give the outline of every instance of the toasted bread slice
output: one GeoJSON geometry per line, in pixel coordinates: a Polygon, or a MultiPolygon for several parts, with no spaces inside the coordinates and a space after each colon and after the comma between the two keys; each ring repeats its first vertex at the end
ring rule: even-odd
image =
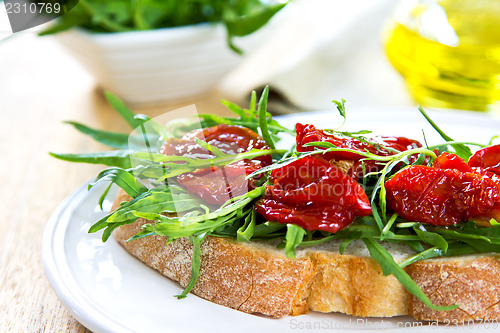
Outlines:
{"type": "MultiPolygon", "coordinates": [[[[439,305],[460,304],[460,308],[452,311],[433,311],[407,292],[394,276],[383,276],[380,266],[370,255],[361,241],[353,241],[342,256],[338,251],[339,243],[333,242],[298,251],[296,259],[287,258],[282,250],[277,250],[275,242],[238,242],[227,238],[207,237],[202,246],[200,277],[192,291],[196,295],[215,303],[249,313],[259,313],[278,318],[290,315],[304,314],[309,310],[323,312],[336,312],[365,317],[389,317],[408,314],[420,320],[455,320],[500,319],[500,262],[497,255],[482,255],[426,260],[409,265],[406,270],[433,302],[439,305]]],[[[146,264],[185,287],[190,280],[192,247],[188,239],[179,239],[168,244],[165,237],[153,236],[125,242],[139,231],[143,224],[153,222],[140,219],[134,223],[122,226],[114,231],[114,237],[130,253],[146,264]]],[[[394,257],[397,262],[414,254],[410,248],[403,244],[382,244],[394,257]]],[[[131,199],[123,192],[115,201],[115,208],[123,201],[131,199]]]]}

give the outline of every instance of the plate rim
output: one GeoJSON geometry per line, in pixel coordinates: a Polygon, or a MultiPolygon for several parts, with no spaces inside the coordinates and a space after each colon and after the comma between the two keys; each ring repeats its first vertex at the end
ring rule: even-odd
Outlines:
{"type": "Polygon", "coordinates": [[[74,292],[70,287],[72,283],[68,283],[64,278],[64,271],[58,263],[56,257],[66,254],[58,254],[54,247],[58,232],[66,231],[69,219],[63,220],[65,215],[71,215],[78,207],[85,198],[93,191],[100,190],[103,184],[99,184],[88,191],[88,186],[92,181],[87,181],[65,198],[57,207],[51,215],[46,225],[42,239],[42,263],[45,274],[54,291],[65,307],[75,318],[80,323],[92,332],[133,332],[121,323],[106,316],[102,315],[92,307],[85,307],[81,305],[81,299],[76,297],[74,292]],[[93,318],[94,314],[99,320],[89,320],[86,318],[93,318]]]}

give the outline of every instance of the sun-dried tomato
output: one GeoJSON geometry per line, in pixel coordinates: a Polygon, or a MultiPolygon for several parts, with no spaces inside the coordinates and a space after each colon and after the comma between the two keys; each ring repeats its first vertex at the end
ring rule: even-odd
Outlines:
{"type": "MultiPolygon", "coordinates": [[[[436,225],[452,225],[464,220],[487,220],[500,217],[500,181],[496,182],[493,178],[484,176],[477,172],[463,172],[456,168],[439,168],[424,166],[412,166],[400,171],[384,184],[387,191],[387,202],[390,208],[408,221],[414,221],[436,225]]],[[[453,159],[449,160],[446,156],[442,159],[455,166],[453,159]]]]}
{"type": "Polygon", "coordinates": [[[461,158],[455,154],[446,152],[441,153],[433,163],[433,167],[441,169],[455,169],[464,172],[473,172],[472,168],[461,158]]]}
{"type": "Polygon", "coordinates": [[[485,171],[489,171],[494,173],[500,176],[500,145],[493,146],[487,147],[477,151],[469,160],[468,164],[472,167],[478,167],[484,169],[485,171]]]}
{"type": "Polygon", "coordinates": [[[270,177],[271,185],[267,187],[265,197],[256,203],[256,211],[267,219],[276,221],[283,224],[289,223],[298,225],[308,230],[322,230],[334,233],[350,224],[356,216],[365,216],[371,214],[370,204],[364,191],[360,185],[336,166],[320,158],[308,156],[295,161],[281,168],[273,170],[270,177]]]}
{"type": "MultiPolygon", "coordinates": [[[[393,149],[399,152],[423,146],[418,141],[402,137],[394,137],[380,136],[372,138],[369,140],[378,144],[377,146],[353,138],[339,137],[319,129],[316,129],[314,125],[305,125],[298,123],[296,125],[297,138],[296,136],[297,151],[302,152],[313,151],[315,147],[308,147],[303,145],[313,142],[328,142],[333,144],[338,148],[345,148],[361,152],[368,152],[380,156],[386,156],[395,155],[397,152],[390,150],[393,149]]],[[[347,173],[355,179],[360,179],[363,175],[363,163],[366,173],[379,171],[384,167],[383,163],[371,160],[360,161],[365,157],[352,152],[334,151],[321,155],[325,160],[346,161],[354,161],[352,166],[347,173]]],[[[411,155],[409,158],[410,163],[415,162],[419,155],[411,155]]]]}
{"type": "Polygon", "coordinates": [[[180,185],[187,189],[189,193],[199,195],[207,204],[222,204],[229,200],[246,193],[250,190],[254,188],[255,179],[248,181],[244,177],[261,168],[261,161],[239,161],[223,167],[207,168],[188,173],[181,174],[177,178],[180,185]]]}
{"type": "MultiPolygon", "coordinates": [[[[256,133],[246,127],[234,125],[219,124],[219,125],[203,129],[195,130],[188,133],[181,138],[171,138],[166,141],[161,150],[161,154],[183,156],[193,158],[200,158],[204,159],[212,158],[213,154],[196,143],[195,138],[202,140],[215,147],[227,154],[237,154],[249,151],[253,149],[269,149],[269,147],[263,139],[256,133]]],[[[265,155],[254,159],[261,161],[264,165],[268,165],[272,163],[272,159],[270,155],[265,155]]]]}
{"type": "MultiPolygon", "coordinates": [[[[223,167],[213,167],[182,174],[177,177],[179,184],[185,188],[189,193],[199,195],[207,204],[222,204],[233,198],[244,194],[254,188],[257,179],[245,180],[246,176],[259,169],[272,163],[271,155],[265,155],[249,160],[240,160],[223,167]]],[[[221,124],[213,127],[193,131],[180,138],[169,138],[161,149],[162,154],[204,159],[213,158],[213,154],[196,143],[195,138],[202,140],[217,148],[227,154],[234,155],[256,149],[266,149],[270,148],[258,134],[245,127],[221,124]]]]}

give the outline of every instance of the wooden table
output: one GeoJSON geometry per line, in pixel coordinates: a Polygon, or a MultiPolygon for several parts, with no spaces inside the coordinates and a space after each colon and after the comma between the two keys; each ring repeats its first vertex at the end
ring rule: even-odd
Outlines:
{"type": "MultiPolygon", "coordinates": [[[[70,153],[97,151],[104,148],[62,122],[71,119],[93,127],[115,131],[125,131],[128,127],[107,104],[97,88],[95,82],[70,55],[66,53],[52,37],[39,38],[31,33],[22,33],[13,38],[0,44],[0,199],[3,216],[0,221],[0,332],[83,332],[87,330],[77,322],[65,308],[52,289],[44,273],[41,260],[41,245],[43,232],[50,215],[61,201],[83,183],[94,177],[101,166],[68,163],[49,157],[48,152],[70,153]]],[[[228,113],[219,103],[219,93],[213,92],[202,98],[160,107],[135,109],[135,111],[153,116],[186,105],[195,104],[199,112],[228,113]]]]}

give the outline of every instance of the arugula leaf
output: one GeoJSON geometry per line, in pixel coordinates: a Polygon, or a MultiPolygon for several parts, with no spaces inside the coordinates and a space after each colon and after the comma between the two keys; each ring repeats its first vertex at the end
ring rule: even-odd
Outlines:
{"type": "Polygon", "coordinates": [[[127,224],[131,224],[133,223],[138,219],[136,218],[133,219],[121,222],[113,223],[106,223],[106,225],[102,235],[102,241],[105,242],[108,240],[114,230],[119,227],[127,224]]]}
{"type": "Polygon", "coordinates": [[[243,15],[241,15],[236,11],[234,7],[226,6],[223,15],[223,19],[228,31],[228,36],[239,36],[239,37],[248,35],[254,32],[264,25],[278,12],[287,4],[285,3],[279,3],[269,6],[259,6],[253,10],[243,15]]]}
{"type": "Polygon", "coordinates": [[[183,237],[189,237],[197,233],[211,232],[223,226],[234,222],[234,218],[236,215],[236,210],[210,219],[205,219],[204,215],[200,215],[199,212],[192,212],[185,215],[181,218],[177,217],[168,217],[154,213],[146,213],[134,211],[135,216],[149,220],[160,221],[153,225],[147,225],[143,226],[144,229],[155,233],[156,235],[165,236],[171,241],[183,237]],[[201,217],[203,221],[191,222],[188,218],[201,217]]]}
{"type": "Polygon", "coordinates": [[[257,95],[256,91],[254,89],[251,94],[251,96],[249,106],[249,111],[254,112],[256,111],[257,95]]]}
{"type": "MultiPolygon", "coordinates": [[[[380,239],[382,241],[383,241],[385,237],[389,232],[392,226],[396,220],[398,216],[396,213],[394,213],[383,228],[381,232],[380,239]]],[[[382,211],[384,211],[383,209],[382,211]]],[[[385,202],[384,203],[385,205],[385,202]]]]}
{"type": "Polygon", "coordinates": [[[433,247],[426,250],[424,250],[413,256],[403,261],[399,264],[399,267],[403,268],[418,261],[436,257],[443,256],[445,252],[441,249],[437,247],[433,247]]]}
{"type": "Polygon", "coordinates": [[[141,119],[137,119],[136,114],[131,111],[122,100],[112,93],[108,91],[104,93],[108,102],[122,117],[129,125],[133,130],[143,124],[147,120],[141,119]]]}
{"type": "Polygon", "coordinates": [[[107,220],[112,213],[110,213],[99,220],[92,225],[89,229],[88,233],[94,233],[107,227],[107,220]]]}
{"type": "Polygon", "coordinates": [[[347,247],[354,239],[344,239],[340,245],[339,249],[339,253],[343,255],[347,247]]]}
{"type": "Polygon", "coordinates": [[[332,100],[332,102],[336,104],[337,108],[337,109],[342,117],[345,119],[346,119],[345,101],[344,99],[341,99],[341,101],[332,100]]]}
{"type": "Polygon", "coordinates": [[[256,214],[255,210],[252,210],[250,214],[246,216],[244,225],[239,228],[236,233],[236,238],[237,240],[242,242],[246,242],[250,241],[250,240],[254,234],[254,232],[256,224],[256,214]]]}
{"type": "Polygon", "coordinates": [[[134,216],[145,218],[145,219],[158,221],[155,225],[148,227],[148,230],[154,232],[159,235],[168,237],[174,239],[181,237],[187,237],[193,234],[201,232],[212,231],[225,225],[234,222],[235,218],[242,217],[241,209],[243,209],[256,198],[263,196],[265,189],[265,184],[240,196],[233,198],[233,201],[227,203],[216,210],[202,213],[194,211],[183,216],[169,217],[156,213],[152,213],[133,211],[134,216]]]}
{"type": "Polygon", "coordinates": [[[376,241],[372,239],[363,239],[370,253],[371,257],[375,259],[379,264],[385,276],[393,274],[397,279],[410,293],[416,297],[428,307],[434,310],[443,311],[448,311],[456,309],[460,306],[459,305],[441,306],[434,305],[428,297],[410,277],[394,260],[390,253],[376,241]]]}
{"type": "Polygon", "coordinates": [[[226,27],[228,34],[228,43],[231,49],[238,53],[243,53],[240,49],[233,44],[232,39],[235,36],[245,36],[250,34],[261,28],[263,26],[279,11],[287,4],[285,3],[279,3],[271,6],[262,6],[259,10],[255,10],[244,15],[240,15],[230,6],[226,6],[222,16],[223,21],[226,27]]]}
{"type": "Polygon", "coordinates": [[[419,241],[403,241],[403,242],[416,252],[421,253],[419,252],[424,252],[426,249],[423,247],[421,242],[419,241]]]}
{"type": "Polygon", "coordinates": [[[265,141],[271,148],[271,149],[275,149],[275,145],[273,140],[270,135],[267,125],[268,120],[267,117],[267,103],[269,92],[269,86],[266,86],[262,94],[258,104],[259,125],[261,132],[262,137],[265,141]]]}
{"type": "MultiPolygon", "coordinates": [[[[464,240],[462,241],[471,240],[481,240],[489,243],[493,243],[493,239],[492,238],[488,236],[488,237],[478,234],[461,232],[457,230],[451,230],[439,229],[435,231],[437,231],[447,239],[464,240]]],[[[500,242],[500,238],[496,237],[496,242],[500,242]]]]}
{"type": "Polygon", "coordinates": [[[440,235],[437,233],[430,232],[426,230],[421,225],[420,228],[414,227],[413,228],[413,229],[423,242],[434,246],[445,253],[447,252],[448,248],[448,244],[446,240],[440,235]]]}
{"type": "MultiPolygon", "coordinates": [[[[342,123],[341,124],[338,128],[340,128],[345,124],[346,120],[346,115],[345,102],[344,98],[343,100],[342,98],[340,102],[336,100],[332,100],[333,103],[336,104],[337,109],[342,117],[343,119],[342,123]]],[[[366,131],[362,131],[363,133],[366,131]]]]}
{"type": "MultiPolygon", "coordinates": [[[[249,109],[244,109],[237,105],[226,100],[222,100],[221,103],[234,113],[240,117],[238,118],[226,117],[222,117],[210,114],[203,114],[199,115],[203,127],[210,127],[219,124],[237,125],[246,127],[257,133],[260,126],[259,118],[265,115],[259,115],[259,111],[256,108],[256,92],[253,91],[251,97],[250,105],[249,109]]],[[[286,133],[291,135],[295,135],[295,131],[282,126],[275,120],[273,119],[271,114],[265,111],[266,125],[269,132],[274,142],[276,142],[280,139],[277,136],[278,133],[286,133]]],[[[261,100],[264,96],[264,91],[261,97],[261,100]]],[[[267,102],[267,95],[266,97],[266,104],[267,102]]]]}
{"type": "Polygon", "coordinates": [[[282,236],[282,233],[276,233],[281,230],[286,226],[275,221],[267,221],[267,222],[256,225],[253,235],[252,239],[270,239],[280,237],[282,236]]]}
{"type": "Polygon", "coordinates": [[[473,247],[464,242],[460,242],[454,241],[456,242],[449,242],[448,252],[444,255],[449,256],[457,256],[471,254],[479,252],[473,247]]]}
{"type": "Polygon", "coordinates": [[[483,240],[471,239],[464,239],[463,242],[468,245],[472,247],[475,251],[473,252],[480,253],[500,253],[500,244],[492,244],[488,242],[483,240]]]}
{"type": "Polygon", "coordinates": [[[129,143],[128,145],[129,135],[122,133],[118,133],[93,129],[85,125],[72,121],[68,121],[64,123],[72,125],[76,129],[82,133],[88,135],[93,138],[93,139],[110,147],[118,149],[128,149],[129,143]]]}
{"type": "Polygon", "coordinates": [[[208,234],[209,233],[205,232],[197,235],[191,235],[189,238],[193,248],[190,279],[186,287],[183,292],[179,295],[174,296],[180,299],[185,298],[192,289],[196,283],[199,277],[200,268],[201,264],[201,245],[205,239],[208,234]]]}
{"type": "Polygon", "coordinates": [[[179,156],[137,152],[133,154],[133,157],[143,162],[150,163],[159,163],[156,167],[164,169],[163,176],[156,181],[162,181],[168,178],[171,178],[183,173],[190,172],[199,169],[218,166],[225,166],[233,162],[245,159],[250,159],[261,156],[275,154],[283,154],[286,150],[261,149],[263,150],[253,149],[247,152],[235,155],[223,153],[215,147],[201,140],[198,142],[205,148],[217,154],[214,158],[206,159],[195,159],[188,157],[179,156]]]}
{"type": "MultiPolygon", "coordinates": [[[[456,154],[467,162],[472,155],[472,153],[469,147],[468,147],[463,144],[457,144],[452,144],[451,145],[455,150],[456,154]]],[[[444,133],[427,114],[423,109],[423,108],[419,106],[418,108],[420,112],[434,129],[438,132],[443,139],[449,142],[454,141],[454,140],[444,133]]]]}
{"type": "Polygon", "coordinates": [[[286,240],[285,251],[286,256],[290,258],[296,258],[296,249],[300,244],[303,240],[306,232],[303,228],[294,224],[287,224],[286,240]]]}
{"type": "Polygon", "coordinates": [[[50,152],[49,153],[51,156],[65,161],[83,163],[97,164],[101,164],[109,166],[113,166],[121,168],[126,169],[131,167],[131,157],[132,153],[127,150],[116,150],[112,151],[98,152],[93,153],[71,154],[58,154],[50,152]]]}
{"type": "Polygon", "coordinates": [[[116,184],[126,192],[130,197],[134,198],[143,193],[147,191],[147,188],[135,179],[135,177],[129,172],[123,169],[114,167],[116,168],[110,168],[103,171],[98,175],[93,183],[89,184],[88,189],[103,181],[109,181],[116,184]]]}
{"type": "Polygon", "coordinates": [[[108,219],[108,223],[121,222],[126,221],[138,216],[138,214],[163,213],[179,213],[194,209],[199,207],[201,203],[200,199],[196,198],[184,191],[174,190],[179,193],[171,194],[175,187],[169,187],[169,191],[154,190],[150,190],[142,196],[136,201],[129,205],[120,207],[108,219]]]}
{"type": "Polygon", "coordinates": [[[99,199],[98,204],[101,210],[104,210],[103,205],[104,201],[108,194],[113,184],[111,182],[101,195],[99,199]]]}

